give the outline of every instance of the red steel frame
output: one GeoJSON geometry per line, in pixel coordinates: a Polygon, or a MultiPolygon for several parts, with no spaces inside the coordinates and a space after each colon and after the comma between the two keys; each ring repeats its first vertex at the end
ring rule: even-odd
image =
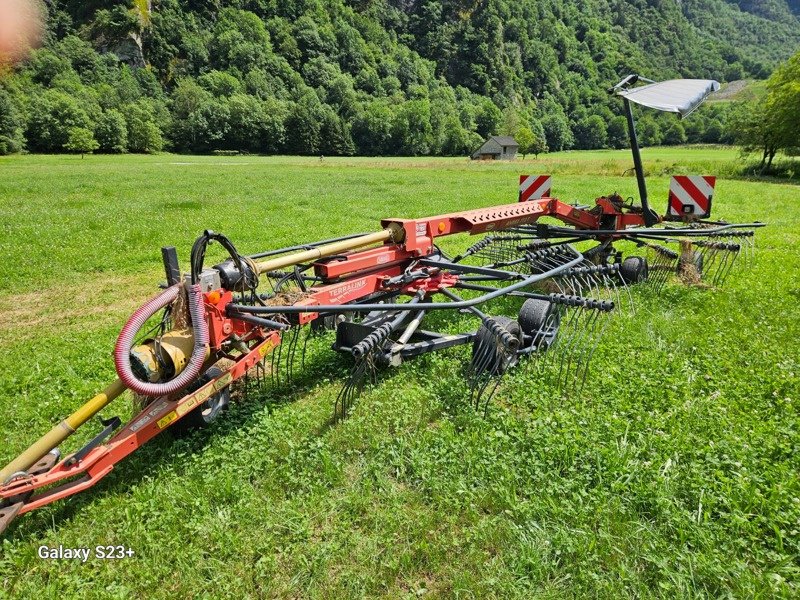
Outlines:
{"type": "MultiPolygon", "coordinates": [[[[601,211],[591,211],[570,205],[553,198],[542,199],[417,219],[388,219],[381,221],[384,228],[394,224],[401,226],[405,236],[400,244],[388,243],[380,247],[353,252],[314,265],[316,274],[326,283],[311,290],[297,305],[343,305],[387,289],[387,280],[402,273],[412,259],[431,254],[435,238],[458,233],[478,234],[531,223],[545,216],[554,217],[579,229],[599,229],[602,216],[615,215],[616,229],[645,225],[641,214],[621,212],[608,198],[600,198],[595,202],[601,211]]],[[[211,350],[220,350],[224,341],[235,334],[243,341],[256,343],[220,376],[193,392],[177,399],[160,398],[146,407],[107,442],[94,448],[79,462],[73,463],[66,457],[45,473],[22,477],[0,487],[0,498],[24,502],[18,514],[22,514],[89,488],[109,473],[117,463],[177,421],[211,395],[241,378],[281,342],[281,334],[225,315],[225,306],[234,300],[231,291],[206,293],[205,304],[211,350]]],[[[459,277],[433,269],[429,276],[394,290],[411,295],[421,290],[432,293],[455,284],[459,277]]],[[[317,313],[309,312],[298,315],[301,325],[317,318],[317,313]]]]}

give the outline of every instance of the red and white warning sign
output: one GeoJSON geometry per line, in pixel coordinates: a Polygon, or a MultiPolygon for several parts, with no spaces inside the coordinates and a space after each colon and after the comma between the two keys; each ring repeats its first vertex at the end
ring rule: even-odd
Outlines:
{"type": "Polygon", "coordinates": [[[520,175],[519,192],[519,202],[524,202],[530,200],[534,200],[546,197],[550,197],[551,189],[551,176],[547,175],[520,175]]]}
{"type": "Polygon", "coordinates": [[[670,183],[669,194],[669,204],[668,215],[673,216],[688,216],[700,218],[705,218],[710,216],[716,178],[712,176],[673,176],[670,183]]]}

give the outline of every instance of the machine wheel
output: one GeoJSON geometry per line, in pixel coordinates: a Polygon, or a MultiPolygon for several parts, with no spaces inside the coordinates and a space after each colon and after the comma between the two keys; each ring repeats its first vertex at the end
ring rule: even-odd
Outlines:
{"type": "Polygon", "coordinates": [[[694,266],[697,271],[698,275],[702,276],[703,271],[704,259],[704,255],[697,251],[693,251],[691,262],[694,266]]]}
{"type": "MultiPolygon", "coordinates": [[[[175,424],[176,432],[183,432],[208,426],[216,419],[223,410],[227,409],[230,399],[230,388],[226,387],[211,396],[204,402],[192,410],[175,424]]],[[[216,366],[212,366],[200,377],[184,390],[187,394],[197,390],[210,381],[222,375],[223,371],[216,366]]]]}
{"type": "MultiPolygon", "coordinates": [[[[472,360],[472,368],[494,375],[502,374],[518,362],[518,356],[515,351],[510,353],[496,337],[482,324],[478,330],[473,343],[472,360]]],[[[505,316],[494,317],[494,321],[518,339],[521,347],[523,340],[522,329],[517,321],[505,316]]]]}
{"type": "Polygon", "coordinates": [[[649,275],[649,270],[646,258],[639,256],[631,256],[622,261],[619,271],[619,275],[624,282],[629,285],[646,281],[649,275]]]}
{"type": "Polygon", "coordinates": [[[525,301],[520,309],[518,321],[524,334],[533,338],[532,344],[536,349],[545,350],[551,346],[555,340],[560,324],[561,315],[550,301],[540,299],[530,298],[525,301]]]}

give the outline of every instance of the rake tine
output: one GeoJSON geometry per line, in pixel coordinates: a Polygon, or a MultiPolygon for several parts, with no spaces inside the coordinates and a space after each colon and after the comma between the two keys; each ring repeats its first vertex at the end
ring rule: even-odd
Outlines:
{"type": "Polygon", "coordinates": [[[273,386],[278,387],[280,384],[280,375],[279,371],[284,334],[282,330],[279,334],[281,342],[278,346],[277,351],[273,351],[271,354],[271,377],[273,386]]]}
{"type": "Polygon", "coordinates": [[[597,272],[590,272],[587,277],[590,281],[590,285],[593,285],[594,298],[602,298],[607,290],[606,282],[608,281],[604,271],[597,272]]]}
{"type": "Polygon", "coordinates": [[[569,352],[569,358],[567,364],[567,368],[564,373],[564,389],[566,393],[570,393],[570,373],[574,377],[580,369],[581,350],[583,343],[587,337],[591,337],[597,317],[597,311],[588,311],[585,309],[577,309],[587,313],[581,315],[579,335],[573,338],[572,345],[569,352]],[[573,374],[572,370],[573,363],[576,370],[573,374]]]}
{"type": "Polygon", "coordinates": [[[654,281],[654,285],[656,292],[660,292],[667,280],[672,269],[672,260],[668,257],[656,251],[658,257],[657,260],[658,270],[654,281]]]}
{"type": "Polygon", "coordinates": [[[531,336],[530,347],[533,348],[542,348],[542,344],[546,343],[547,332],[553,327],[554,316],[551,312],[539,327],[535,333],[531,336]]]}
{"type": "Polygon", "coordinates": [[[570,326],[575,317],[574,312],[569,310],[567,306],[558,306],[557,313],[559,318],[553,320],[558,322],[558,334],[555,339],[553,344],[544,355],[544,359],[542,363],[542,369],[548,369],[544,376],[548,383],[554,383],[554,378],[557,366],[560,367],[564,355],[565,349],[568,345],[572,332],[570,326]]]}
{"type": "Polygon", "coordinates": [[[740,252],[741,256],[740,263],[747,267],[750,265],[752,258],[752,238],[743,237],[737,240],[740,245],[740,252]]]}
{"type": "Polygon", "coordinates": [[[583,295],[585,291],[583,285],[581,278],[576,276],[568,276],[567,279],[568,284],[567,288],[570,295],[583,295]]]}
{"type": "MultiPolygon", "coordinates": [[[[632,314],[635,314],[635,305],[632,293],[630,287],[624,279],[620,275],[618,270],[616,279],[619,283],[616,288],[619,290],[619,284],[622,286],[626,295],[628,301],[628,305],[632,314]]],[[[619,298],[619,291],[618,293],[618,300],[619,298]]]]}
{"type": "Polygon", "coordinates": [[[674,258],[666,255],[662,255],[662,275],[660,282],[659,291],[665,285],[669,278],[675,271],[677,267],[677,262],[679,259],[679,255],[674,258]]]}
{"type": "Polygon", "coordinates": [[[572,367],[573,360],[570,361],[570,367],[565,374],[565,389],[576,393],[579,389],[578,382],[579,375],[582,370],[583,360],[590,342],[594,337],[598,315],[597,311],[591,311],[584,317],[583,330],[579,342],[575,344],[574,353],[574,371],[572,367]]]}
{"type": "Polygon", "coordinates": [[[575,291],[572,292],[573,295],[583,296],[587,295],[591,290],[591,286],[587,284],[587,279],[583,276],[576,276],[572,278],[574,283],[573,288],[575,291]]]}
{"type": "Polygon", "coordinates": [[[708,245],[704,246],[705,251],[704,258],[704,271],[705,269],[708,281],[713,281],[717,266],[718,252],[716,248],[708,245]]]}
{"type": "Polygon", "coordinates": [[[565,327],[567,332],[561,340],[558,351],[559,357],[559,363],[558,374],[556,380],[557,387],[561,388],[560,384],[565,362],[568,362],[571,350],[573,346],[573,342],[580,332],[578,325],[580,322],[580,309],[576,307],[569,316],[566,323],[562,323],[562,327],[565,327]]]}
{"type": "Polygon", "coordinates": [[[310,338],[313,334],[313,331],[311,327],[307,327],[305,335],[301,352],[301,370],[305,370],[305,364],[307,349],[308,342],[310,338]]]}
{"type": "Polygon", "coordinates": [[[583,373],[580,383],[581,389],[585,383],[587,376],[591,359],[599,344],[611,319],[607,317],[603,319],[602,326],[599,333],[594,337],[594,342],[591,346],[585,359],[583,373]]]}
{"type": "Polygon", "coordinates": [[[729,257],[728,253],[720,249],[716,248],[715,251],[717,259],[714,272],[710,282],[712,286],[717,286],[719,282],[720,276],[724,271],[726,269],[729,257]]]}
{"type": "Polygon", "coordinates": [[[708,271],[712,261],[712,257],[709,250],[708,246],[703,243],[702,239],[693,243],[694,251],[699,253],[701,255],[703,263],[703,270],[704,272],[708,271]]]}
{"type": "Polygon", "coordinates": [[[562,382],[562,377],[569,369],[569,365],[571,364],[573,343],[579,337],[581,330],[581,317],[579,308],[575,308],[572,317],[569,321],[568,325],[570,333],[566,340],[562,340],[562,344],[559,349],[559,359],[558,374],[556,380],[556,388],[565,393],[568,392],[562,382]]]}
{"type": "MultiPolygon", "coordinates": [[[[599,297],[600,293],[600,289],[598,280],[595,274],[591,271],[587,271],[581,275],[584,286],[592,296],[599,297]]],[[[593,268],[592,264],[587,262],[586,265],[589,269],[593,268]]]]}
{"type": "MultiPolygon", "coordinates": [[[[470,369],[468,376],[470,383],[470,405],[474,405],[476,412],[479,406],[479,401],[482,391],[486,386],[491,377],[485,377],[487,369],[492,361],[492,353],[490,347],[478,346],[479,352],[477,363],[474,359],[470,365],[470,369]]],[[[496,358],[492,371],[496,371],[497,365],[497,360],[496,358]]]]}
{"type": "Polygon", "coordinates": [[[732,252],[727,270],[725,272],[722,276],[720,281],[720,285],[724,285],[733,270],[735,264],[739,253],[737,252],[732,252]]]}
{"type": "Polygon", "coordinates": [[[711,280],[711,285],[716,286],[718,285],[720,275],[725,269],[729,258],[728,253],[716,247],[715,250],[717,257],[714,274],[711,280]]]}
{"type": "Polygon", "coordinates": [[[266,358],[262,360],[261,380],[259,385],[261,386],[260,389],[266,389],[269,383],[267,376],[267,360],[266,358]]]}
{"type": "Polygon", "coordinates": [[[478,391],[475,400],[476,412],[480,407],[481,398],[485,398],[482,414],[483,412],[484,419],[488,413],[489,404],[498,388],[503,377],[508,369],[508,364],[511,358],[516,351],[503,346],[499,353],[497,353],[491,370],[486,373],[483,378],[484,382],[478,391]],[[486,390],[491,384],[491,388],[487,395],[486,390]]]}
{"type": "Polygon", "coordinates": [[[296,330],[293,328],[287,331],[286,335],[285,352],[285,356],[282,356],[282,363],[280,365],[284,372],[284,382],[287,383],[291,380],[291,370],[290,370],[292,351],[292,347],[294,339],[294,335],[296,330]]]}
{"type": "Polygon", "coordinates": [[[501,332],[509,336],[499,325],[483,315],[483,327],[486,333],[483,337],[477,337],[478,341],[476,346],[477,354],[473,350],[473,357],[468,372],[470,383],[470,403],[477,412],[480,408],[482,399],[485,399],[483,411],[485,416],[488,410],[488,405],[499,385],[500,379],[508,368],[513,357],[517,350],[516,346],[507,346],[507,341],[501,336],[501,332]]]}
{"type": "Polygon", "coordinates": [[[649,284],[649,287],[657,292],[659,288],[658,280],[659,280],[661,274],[660,267],[660,260],[657,254],[650,247],[647,254],[647,258],[649,266],[649,271],[647,283],[649,284]]]}
{"type": "Polygon", "coordinates": [[[559,388],[568,396],[570,392],[569,377],[576,355],[576,350],[588,332],[589,318],[581,308],[575,308],[576,318],[574,322],[575,333],[570,337],[569,342],[562,350],[564,357],[560,365],[558,382],[559,388]]]}
{"type": "Polygon", "coordinates": [[[494,378],[494,385],[491,390],[486,396],[486,399],[484,403],[483,414],[483,418],[485,419],[488,413],[489,404],[491,400],[498,388],[501,380],[503,376],[503,373],[494,378]]]}
{"type": "Polygon", "coordinates": [[[364,381],[368,367],[369,357],[365,356],[357,360],[350,373],[348,379],[339,392],[336,399],[334,413],[337,420],[344,419],[353,403],[354,399],[360,394],[364,386],[364,381]]]}
{"type": "Polygon", "coordinates": [[[284,359],[282,365],[281,365],[284,371],[284,381],[288,383],[291,379],[291,365],[293,353],[293,347],[296,335],[296,328],[289,329],[286,335],[287,339],[284,359]]]}
{"type": "Polygon", "coordinates": [[[605,287],[611,288],[616,306],[620,307],[622,306],[620,290],[616,280],[610,277],[609,273],[604,271],[603,274],[603,278],[605,287]]]}
{"type": "Polygon", "coordinates": [[[294,375],[294,364],[296,356],[297,350],[298,341],[300,332],[300,328],[296,327],[293,331],[291,340],[290,341],[289,354],[287,363],[288,377],[289,379],[293,379],[294,375]]]}
{"type": "Polygon", "coordinates": [[[259,387],[259,391],[263,390],[266,385],[267,373],[266,363],[267,359],[263,358],[262,360],[257,363],[258,368],[257,371],[257,382],[259,387]]]}
{"type": "Polygon", "coordinates": [[[470,404],[476,412],[479,410],[481,397],[485,389],[490,383],[492,378],[484,373],[481,374],[480,378],[475,380],[471,389],[470,400],[470,404]]]}
{"type": "Polygon", "coordinates": [[[283,369],[283,385],[289,384],[289,374],[288,367],[291,351],[292,338],[294,331],[288,329],[284,337],[287,341],[283,344],[284,348],[280,356],[279,369],[283,369]]]}
{"type": "Polygon", "coordinates": [[[717,281],[716,285],[722,285],[730,272],[737,255],[737,252],[728,249],[724,250],[724,255],[725,261],[723,267],[720,271],[717,276],[717,281]]]}

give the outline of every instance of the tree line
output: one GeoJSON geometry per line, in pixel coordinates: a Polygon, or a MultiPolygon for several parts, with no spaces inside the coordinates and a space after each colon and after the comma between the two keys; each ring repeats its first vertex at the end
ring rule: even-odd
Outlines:
{"type": "Polygon", "coordinates": [[[765,87],[750,98],[741,101],[736,104],[730,118],[730,128],[736,143],[740,145],[745,153],[756,153],[760,155],[759,173],[771,172],[776,154],[781,151],[790,156],[800,156],[800,51],[785,63],[779,66],[767,81],[765,87]]]}
{"type": "MultiPolygon", "coordinates": [[[[0,78],[0,154],[25,150],[36,152],[154,152],[166,149],[184,152],[232,151],[326,155],[466,155],[491,134],[518,136],[523,153],[626,146],[627,140],[620,104],[604,90],[621,74],[636,71],[665,76],[695,75],[710,67],[718,77],[765,76],[771,66],[736,49],[719,46],[704,55],[702,47],[685,48],[684,69],[655,59],[675,50],[669,37],[653,49],[619,34],[626,27],[637,29],[681,16],[672,4],[616,2],[609,5],[589,0],[573,3],[493,0],[479,4],[444,1],[434,1],[242,0],[222,9],[216,0],[193,1],[165,0],[156,3],[122,0],[54,0],[48,7],[46,44],[13,72],[0,78]]],[[[729,106],[717,103],[682,123],[667,115],[647,114],[639,120],[639,135],[644,145],[729,142],[729,106]]]]}

